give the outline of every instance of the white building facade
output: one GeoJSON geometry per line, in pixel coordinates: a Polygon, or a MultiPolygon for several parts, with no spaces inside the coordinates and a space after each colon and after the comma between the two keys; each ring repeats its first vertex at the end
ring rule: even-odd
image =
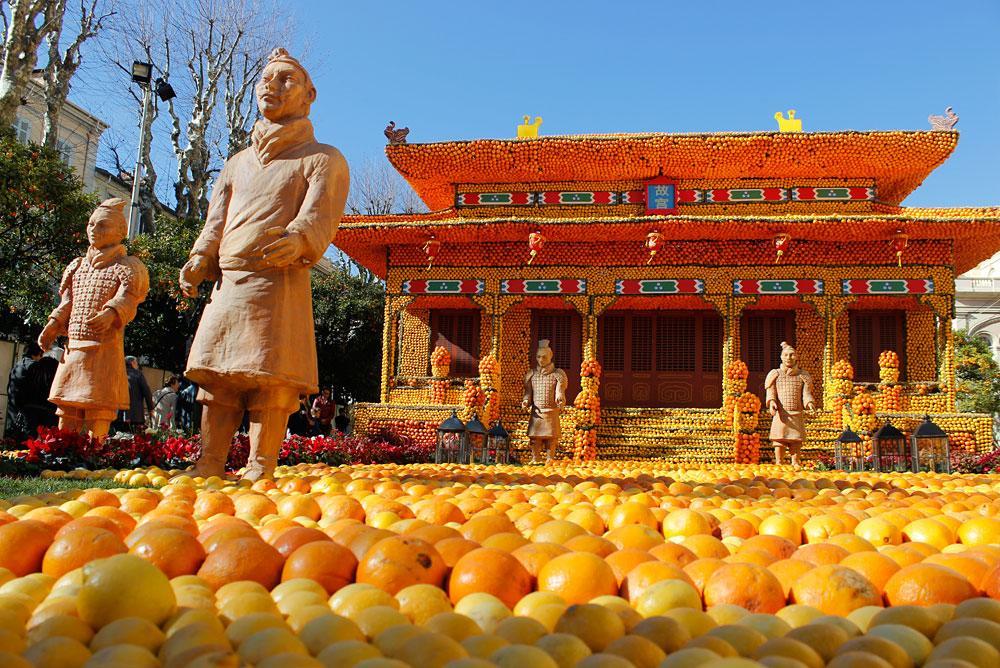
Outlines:
{"type": "Polygon", "coordinates": [[[987,340],[996,359],[1000,360],[1000,254],[983,262],[972,270],[956,278],[955,295],[955,318],[953,322],[955,329],[967,329],[971,335],[987,340]]]}

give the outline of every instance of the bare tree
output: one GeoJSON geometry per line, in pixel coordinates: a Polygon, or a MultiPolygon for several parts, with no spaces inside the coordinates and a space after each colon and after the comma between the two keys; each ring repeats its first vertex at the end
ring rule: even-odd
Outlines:
{"type": "Polygon", "coordinates": [[[402,176],[383,159],[378,161],[368,157],[352,170],[351,179],[351,189],[347,204],[348,213],[359,215],[384,215],[396,213],[411,214],[426,211],[426,207],[402,176]]]}
{"type": "Polygon", "coordinates": [[[3,18],[5,33],[0,74],[0,127],[8,127],[14,123],[17,108],[21,105],[36,65],[38,52],[42,43],[53,29],[53,24],[45,19],[52,16],[52,5],[58,4],[61,0],[0,0],[0,14],[3,18]]]}

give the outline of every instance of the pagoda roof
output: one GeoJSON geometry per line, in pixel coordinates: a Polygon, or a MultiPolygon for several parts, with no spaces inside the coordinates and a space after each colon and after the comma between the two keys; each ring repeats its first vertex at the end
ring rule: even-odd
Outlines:
{"type": "Polygon", "coordinates": [[[898,204],[953,152],[958,140],[957,131],[842,131],[838,132],[788,133],[770,132],[681,134],[667,133],[548,136],[529,139],[494,139],[387,145],[385,151],[390,162],[403,175],[432,211],[453,206],[457,184],[474,184],[637,181],[662,176],[678,179],[787,178],[874,179],[881,203],[898,204]]]}
{"type": "Polygon", "coordinates": [[[719,215],[617,216],[552,218],[539,216],[465,217],[460,210],[448,209],[429,213],[374,216],[344,216],[334,243],[340,249],[381,277],[387,274],[387,247],[394,245],[421,245],[432,235],[444,244],[526,241],[528,233],[541,230],[550,243],[644,240],[650,229],[658,229],[672,240],[770,239],[779,232],[788,232],[794,239],[836,242],[889,239],[898,230],[903,230],[912,239],[951,240],[954,245],[954,267],[956,274],[965,272],[1000,250],[1000,207],[971,208],[884,207],[885,213],[862,213],[842,215],[719,215]]]}

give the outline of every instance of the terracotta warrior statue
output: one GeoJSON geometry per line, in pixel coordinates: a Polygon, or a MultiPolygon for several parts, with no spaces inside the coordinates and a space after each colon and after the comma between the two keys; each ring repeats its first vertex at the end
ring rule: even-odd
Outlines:
{"type": "Polygon", "coordinates": [[[124,327],[135,317],[138,305],[145,299],[149,288],[148,271],[138,259],[129,255],[121,242],[127,233],[127,223],[123,211],[126,202],[118,197],[103,201],[92,214],[87,225],[88,250],[84,256],[75,259],[67,266],[60,283],[60,304],[51,314],[38,339],[43,350],[47,350],[58,336],[68,335],[69,340],[64,357],[58,366],[48,399],[56,405],[60,428],[87,433],[96,438],[104,438],[118,411],[129,407],[129,393],[124,354],[124,327]]]}
{"type": "Polygon", "coordinates": [[[812,391],[812,378],[807,372],[799,368],[795,349],[785,342],[781,342],[781,368],[771,370],[767,375],[765,381],[766,401],[769,412],[773,417],[770,432],[770,438],[774,446],[774,458],[776,464],[782,464],[786,447],[790,452],[791,464],[797,467],[799,463],[799,451],[805,436],[805,411],[813,412],[816,408],[815,401],[812,391]]]}
{"type": "Polygon", "coordinates": [[[247,410],[250,418],[250,455],[244,478],[252,480],[272,475],[289,416],[298,409],[300,395],[317,392],[318,378],[310,286],[310,267],[322,257],[336,233],[350,186],[348,166],[338,149],[316,142],[308,114],[317,92],[306,69],[284,49],[274,49],[254,91],[262,118],[253,127],[251,145],[228,160],[217,178],[203,229],[179,275],[183,292],[193,297],[202,280],[216,281],[195,335],[185,375],[200,386],[198,399],[204,406],[202,421],[203,452],[192,474],[202,476],[222,474],[233,435],[247,410]]]}
{"type": "Polygon", "coordinates": [[[553,360],[554,352],[549,346],[549,340],[539,340],[536,356],[537,366],[525,375],[522,407],[530,410],[528,433],[532,455],[532,464],[540,463],[541,450],[543,446],[547,448],[548,460],[553,460],[560,435],[560,426],[559,415],[566,402],[567,374],[562,370],[556,368],[553,360]]]}

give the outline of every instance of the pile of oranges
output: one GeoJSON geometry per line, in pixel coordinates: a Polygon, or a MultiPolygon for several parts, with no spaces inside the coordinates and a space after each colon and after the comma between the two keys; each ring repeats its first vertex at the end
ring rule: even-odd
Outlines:
{"type": "Polygon", "coordinates": [[[624,461],[542,467],[432,465],[302,466],[280,468],[275,481],[205,480],[159,469],[74,473],[69,476],[149,483],[150,488],[86,489],[0,501],[0,666],[358,666],[362,668],[513,666],[653,667],[712,666],[963,668],[1000,665],[1000,476],[829,474],[762,465],[672,469],[649,462],[624,461]]]}

